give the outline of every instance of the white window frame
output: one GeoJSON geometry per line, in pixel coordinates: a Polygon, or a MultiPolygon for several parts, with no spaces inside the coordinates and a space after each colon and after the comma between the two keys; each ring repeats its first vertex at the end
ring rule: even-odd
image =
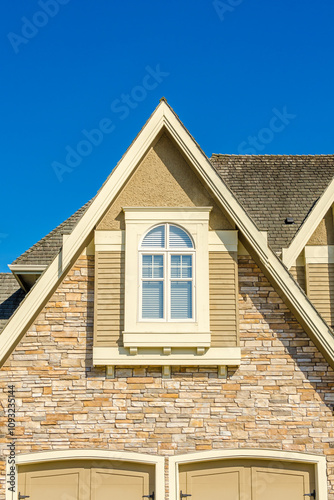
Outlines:
{"type": "MultiPolygon", "coordinates": [[[[211,337],[210,330],[209,307],[208,237],[209,229],[209,215],[212,207],[149,208],[133,207],[124,207],[126,229],[125,234],[125,306],[123,340],[125,347],[210,347],[211,337]],[[147,319],[141,317],[141,258],[142,252],[151,255],[163,253],[180,255],[193,252],[193,319],[167,319],[147,319]],[[158,249],[141,248],[141,243],[146,233],[154,227],[167,223],[182,228],[191,238],[193,245],[193,249],[175,249],[162,252],[158,249]],[[196,293],[196,289],[201,291],[200,297],[196,293]]],[[[165,303],[165,315],[168,310],[165,303]]],[[[170,267],[170,262],[164,269],[170,267]]]]}
{"type": "Polygon", "coordinates": [[[149,228],[142,237],[138,250],[139,264],[139,278],[140,288],[139,286],[138,322],[172,322],[179,323],[196,321],[196,248],[192,237],[185,228],[178,224],[165,223],[161,223],[149,228]],[[192,318],[176,319],[171,318],[171,285],[173,281],[191,281],[192,285],[192,318]],[[163,281],[163,318],[143,318],[142,313],[143,285],[143,281],[163,281]],[[180,256],[187,255],[192,255],[192,275],[191,279],[187,278],[171,278],[171,259],[172,255],[176,255],[180,256]],[[148,255],[152,256],[159,255],[163,255],[163,278],[143,278],[142,271],[142,255],[148,255]],[[169,245],[169,231],[171,225],[178,227],[185,232],[190,237],[192,244],[192,248],[171,248],[169,245]],[[142,243],[147,235],[154,227],[165,226],[165,247],[161,249],[154,247],[143,247],[142,243]]]}

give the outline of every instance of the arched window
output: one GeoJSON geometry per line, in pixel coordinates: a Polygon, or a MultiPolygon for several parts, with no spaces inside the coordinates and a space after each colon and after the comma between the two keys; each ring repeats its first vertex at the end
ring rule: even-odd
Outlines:
{"type": "Polygon", "coordinates": [[[167,223],[152,228],[143,238],[140,248],[140,290],[141,320],[170,321],[188,321],[194,320],[194,266],[195,252],[192,239],[186,231],[178,226],[167,223]]]}

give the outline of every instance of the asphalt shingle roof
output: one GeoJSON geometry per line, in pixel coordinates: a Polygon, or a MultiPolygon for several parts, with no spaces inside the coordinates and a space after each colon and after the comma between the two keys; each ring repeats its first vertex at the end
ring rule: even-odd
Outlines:
{"type": "Polygon", "coordinates": [[[0,273],[0,333],[1,333],[9,319],[15,311],[25,296],[25,293],[20,287],[14,276],[10,273],[0,273]]]}
{"type": "Polygon", "coordinates": [[[279,254],[283,248],[287,248],[316,202],[334,177],[334,155],[299,156],[263,155],[247,156],[214,154],[210,161],[219,174],[260,230],[268,232],[268,241],[272,249],[279,254]],[[294,218],[295,223],[290,225],[285,223],[285,218],[290,215],[294,218]]]}
{"type": "Polygon", "coordinates": [[[82,207],[69,218],[52,231],[17,258],[12,264],[33,265],[33,264],[40,265],[49,265],[58,253],[62,245],[62,234],[70,234],[81,218],[91,203],[92,199],[82,207]]]}

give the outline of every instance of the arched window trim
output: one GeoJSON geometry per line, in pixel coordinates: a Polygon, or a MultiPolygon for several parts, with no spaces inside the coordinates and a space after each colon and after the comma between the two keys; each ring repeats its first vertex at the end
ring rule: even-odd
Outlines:
{"type": "MultiPolygon", "coordinates": [[[[186,249],[188,248],[184,248],[185,251],[189,250],[190,251],[194,251],[196,250],[195,245],[195,243],[192,235],[180,224],[172,222],[161,222],[156,224],[155,224],[145,231],[145,232],[141,238],[139,244],[138,249],[139,251],[143,250],[142,244],[147,235],[154,229],[160,226],[166,225],[169,226],[174,226],[179,228],[187,234],[187,235],[190,239],[192,244],[192,248],[186,249]]],[[[150,247],[145,247],[145,249],[150,249],[150,247]]],[[[152,249],[156,249],[156,247],[151,247],[152,249]]],[[[167,237],[166,240],[167,242],[167,237]]]]}
{"type": "MultiPolygon", "coordinates": [[[[144,234],[140,240],[138,252],[139,260],[138,266],[139,272],[139,287],[138,322],[189,323],[196,321],[196,259],[195,244],[191,235],[182,225],[168,222],[161,222],[150,227],[144,234]],[[158,287],[156,293],[162,295],[161,304],[162,311],[158,312],[159,317],[149,317],[143,315],[143,302],[144,298],[143,294],[144,284],[150,282],[160,282],[162,285],[158,287]],[[187,317],[173,317],[173,296],[172,298],[173,283],[178,283],[180,287],[174,286],[174,316],[176,313],[177,303],[176,297],[178,293],[182,293],[182,288],[181,283],[191,283],[190,287],[183,288],[183,294],[187,293],[187,288],[191,298],[188,302],[188,311],[191,306],[191,314],[187,317]],[[164,247],[143,247],[143,243],[147,235],[156,227],[164,226],[165,230],[164,247]],[[171,226],[180,228],[189,238],[193,247],[171,247],[169,236],[171,226]],[[182,265],[182,256],[191,256],[191,266],[185,267],[191,270],[191,277],[172,277],[172,271],[173,267],[172,260],[173,256],[180,257],[181,266],[179,269],[182,275],[184,269],[182,265]],[[152,277],[145,279],[144,275],[143,256],[152,256],[152,277]],[[162,256],[162,276],[155,278],[153,277],[154,269],[154,256],[162,256]]],[[[157,267],[161,268],[161,264],[157,267]]]]}

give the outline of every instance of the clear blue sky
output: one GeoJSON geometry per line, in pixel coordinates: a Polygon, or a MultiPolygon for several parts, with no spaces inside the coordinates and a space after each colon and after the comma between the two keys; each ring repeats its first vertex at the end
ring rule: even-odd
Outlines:
{"type": "Polygon", "coordinates": [[[201,0],[135,1],[89,0],[12,0],[2,3],[0,19],[1,47],[1,86],[0,111],[1,135],[1,172],[0,271],[8,271],[7,264],[65,219],[94,195],[156,106],[161,96],[165,97],[207,154],[249,152],[271,154],[305,154],[334,153],[334,131],[332,120],[334,109],[334,89],[333,38],[334,0],[257,0],[229,0],[218,2],[201,0]],[[85,156],[67,159],[76,167],[57,176],[54,168],[56,161],[69,168],[66,158],[67,152],[86,139],[83,132],[97,128],[104,119],[104,134],[89,138],[100,144],[80,150],[85,156]],[[285,117],[280,121],[274,118],[283,113],[285,117]],[[257,139],[251,146],[248,137],[257,139]]]}

